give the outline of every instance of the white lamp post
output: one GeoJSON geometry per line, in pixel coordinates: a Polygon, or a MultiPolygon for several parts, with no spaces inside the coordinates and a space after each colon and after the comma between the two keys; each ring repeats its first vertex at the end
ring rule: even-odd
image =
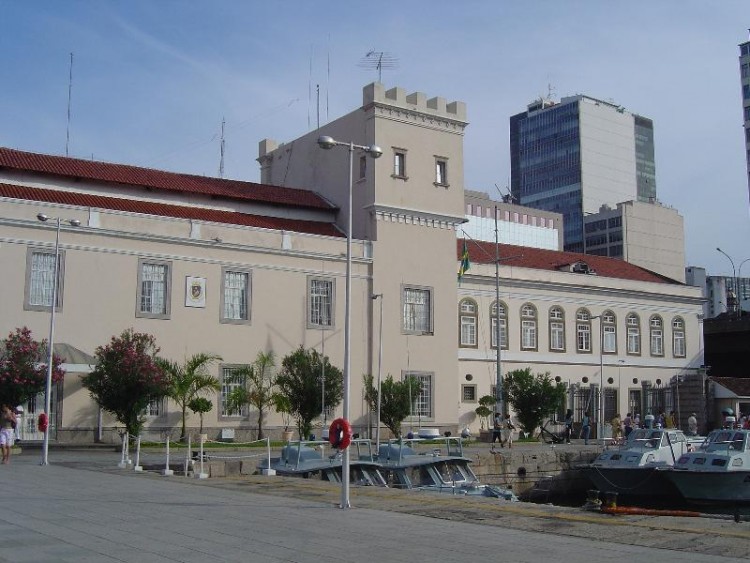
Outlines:
{"type": "MultiPolygon", "coordinates": [[[[329,136],[320,136],[317,142],[322,149],[328,150],[338,146],[347,146],[349,153],[349,169],[347,223],[346,270],[345,324],[344,378],[343,401],[343,418],[349,421],[351,349],[351,273],[352,217],[353,165],[353,155],[355,150],[360,150],[374,158],[382,156],[382,150],[376,145],[365,146],[357,145],[352,142],[339,142],[329,136]]],[[[349,448],[343,452],[342,465],[342,481],[341,508],[346,509],[350,507],[349,494],[349,484],[350,461],[349,448]]]]}
{"type": "Polygon", "coordinates": [[[383,293],[372,295],[372,300],[380,299],[380,314],[379,337],[378,371],[377,380],[377,411],[376,434],[376,454],[379,454],[380,438],[381,414],[381,388],[382,366],[383,340],[382,341],[383,331],[383,293]]]}
{"type": "Polygon", "coordinates": [[[597,428],[598,436],[603,446],[605,444],[604,433],[604,392],[603,381],[604,383],[603,374],[603,322],[602,315],[591,316],[591,319],[599,319],[600,337],[600,348],[599,352],[600,368],[600,391],[599,404],[598,423],[597,428]]]}
{"type": "MultiPolygon", "coordinates": [[[[61,217],[53,218],[42,213],[38,213],[37,219],[42,222],[46,222],[53,219],[56,223],[55,256],[53,270],[53,286],[48,344],[47,373],[45,391],[45,414],[47,418],[47,426],[44,431],[43,450],[43,454],[40,465],[48,465],[49,434],[50,422],[52,374],[53,370],[53,352],[55,320],[57,303],[59,266],[59,242],[61,222],[61,217]]],[[[74,227],[80,226],[80,221],[73,219],[68,219],[64,221],[74,227]]]]}

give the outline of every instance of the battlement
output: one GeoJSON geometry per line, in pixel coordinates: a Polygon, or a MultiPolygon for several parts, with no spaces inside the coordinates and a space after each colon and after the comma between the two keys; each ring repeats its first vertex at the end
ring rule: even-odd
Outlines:
{"type": "Polygon", "coordinates": [[[383,84],[376,82],[363,87],[363,107],[367,107],[375,103],[411,110],[437,117],[466,122],[466,104],[460,101],[446,102],[445,98],[435,97],[428,99],[424,93],[418,92],[407,94],[405,88],[397,87],[386,90],[383,84]]]}

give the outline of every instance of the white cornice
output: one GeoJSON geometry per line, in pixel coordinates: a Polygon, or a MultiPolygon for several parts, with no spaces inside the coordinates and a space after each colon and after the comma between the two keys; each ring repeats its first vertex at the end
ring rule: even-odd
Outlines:
{"type": "Polygon", "coordinates": [[[401,223],[445,229],[451,229],[455,230],[458,226],[465,222],[465,217],[461,216],[440,214],[412,209],[397,207],[387,206],[375,204],[366,207],[365,209],[375,216],[377,221],[381,221],[401,223]]]}

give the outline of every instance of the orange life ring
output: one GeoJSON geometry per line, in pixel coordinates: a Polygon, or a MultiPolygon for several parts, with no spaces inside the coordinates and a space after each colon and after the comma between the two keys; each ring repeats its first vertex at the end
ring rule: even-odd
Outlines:
{"type": "Polygon", "coordinates": [[[43,412],[39,415],[38,420],[38,428],[40,432],[45,432],[48,426],[48,418],[46,413],[43,412]]]}
{"type": "Polygon", "coordinates": [[[350,445],[352,437],[352,429],[350,424],[345,418],[338,418],[332,422],[329,428],[329,441],[333,447],[342,450],[346,449],[350,445]]]}

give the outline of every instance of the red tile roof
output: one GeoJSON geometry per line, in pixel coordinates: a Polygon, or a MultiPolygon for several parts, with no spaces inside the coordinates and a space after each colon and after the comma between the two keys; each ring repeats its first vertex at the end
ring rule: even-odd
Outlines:
{"type": "Polygon", "coordinates": [[[0,183],[0,197],[5,197],[24,200],[82,206],[100,209],[121,211],[187,219],[271,229],[292,231],[313,234],[340,237],[344,235],[331,223],[270,217],[196,207],[181,206],[129,199],[124,199],[74,192],[59,191],[0,183]]]}
{"type": "MultiPolygon", "coordinates": [[[[500,244],[499,248],[500,262],[501,266],[512,266],[553,271],[558,271],[569,265],[579,262],[584,262],[600,277],[606,277],[648,282],[680,284],[679,282],[619,259],[592,255],[500,244]]],[[[464,240],[466,241],[471,263],[488,264],[495,264],[495,243],[477,241],[469,239],[459,239],[457,243],[457,257],[459,261],[463,252],[464,240]]]]}
{"type": "Polygon", "coordinates": [[[80,178],[97,181],[158,189],[174,192],[197,194],[258,202],[276,205],[322,209],[331,209],[336,207],[313,191],[240,181],[169,172],[126,165],[26,152],[0,147],[0,167],[74,178],[80,178]]]}

